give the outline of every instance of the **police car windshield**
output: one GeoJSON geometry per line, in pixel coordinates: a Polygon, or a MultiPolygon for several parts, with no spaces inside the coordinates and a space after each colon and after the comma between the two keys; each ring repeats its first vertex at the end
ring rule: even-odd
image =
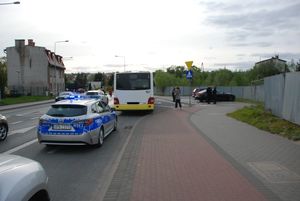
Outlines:
{"type": "Polygon", "coordinates": [[[48,112],[47,111],[47,115],[57,117],[69,117],[85,115],[87,112],[87,107],[83,105],[52,105],[48,112]]]}

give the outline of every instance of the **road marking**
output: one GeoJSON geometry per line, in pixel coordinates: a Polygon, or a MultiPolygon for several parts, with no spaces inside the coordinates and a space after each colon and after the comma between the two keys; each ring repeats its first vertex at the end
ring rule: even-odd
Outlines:
{"type": "Polygon", "coordinates": [[[23,133],[27,132],[32,129],[36,127],[37,126],[33,126],[29,127],[16,130],[9,132],[8,136],[9,136],[19,133],[23,133]]]}
{"type": "Polygon", "coordinates": [[[41,118],[39,117],[40,116],[31,118],[31,120],[37,119],[41,118]]]}
{"type": "Polygon", "coordinates": [[[10,123],[12,125],[14,125],[22,122],[24,121],[19,121],[10,123]]]}
{"type": "Polygon", "coordinates": [[[32,144],[37,142],[38,140],[39,139],[34,139],[34,140],[27,142],[21,145],[9,150],[5,152],[2,153],[5,154],[11,154],[17,151],[19,151],[19,150],[31,145],[32,144]]]}
{"type": "Polygon", "coordinates": [[[17,114],[16,115],[16,116],[20,117],[30,114],[37,113],[35,112],[30,111],[30,112],[23,113],[17,114]]]}

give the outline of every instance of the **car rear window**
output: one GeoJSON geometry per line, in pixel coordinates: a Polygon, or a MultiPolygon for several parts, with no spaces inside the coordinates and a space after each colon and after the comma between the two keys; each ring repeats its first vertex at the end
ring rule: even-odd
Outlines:
{"type": "Polygon", "coordinates": [[[116,89],[121,90],[145,90],[150,89],[150,73],[124,73],[120,74],[117,74],[117,78],[116,89]]]}
{"type": "Polygon", "coordinates": [[[87,107],[83,105],[52,105],[48,112],[47,111],[47,115],[55,117],[68,117],[79,116],[87,114],[87,107]]]}
{"type": "Polygon", "coordinates": [[[87,92],[86,95],[98,95],[100,93],[96,92],[87,92]]]}

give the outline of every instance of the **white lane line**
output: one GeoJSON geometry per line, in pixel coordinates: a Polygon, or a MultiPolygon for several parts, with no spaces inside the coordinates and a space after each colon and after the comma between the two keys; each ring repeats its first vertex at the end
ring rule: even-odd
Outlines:
{"type": "Polygon", "coordinates": [[[23,133],[27,132],[32,129],[35,128],[36,128],[36,126],[32,126],[30,127],[24,128],[16,130],[9,132],[8,136],[9,136],[19,133],[23,133]]]}
{"type": "Polygon", "coordinates": [[[31,145],[32,144],[37,142],[38,140],[39,139],[34,139],[34,140],[27,142],[21,145],[9,150],[5,152],[2,153],[5,154],[11,154],[17,151],[19,151],[19,150],[31,145]]]}
{"type": "Polygon", "coordinates": [[[14,125],[22,122],[24,121],[19,121],[10,123],[12,125],[14,125]]]}
{"type": "Polygon", "coordinates": [[[20,113],[21,114],[16,114],[16,116],[20,117],[30,114],[35,113],[31,111],[30,112],[20,113]]]}
{"type": "Polygon", "coordinates": [[[39,117],[34,117],[32,118],[30,119],[32,120],[41,118],[39,117]]]}

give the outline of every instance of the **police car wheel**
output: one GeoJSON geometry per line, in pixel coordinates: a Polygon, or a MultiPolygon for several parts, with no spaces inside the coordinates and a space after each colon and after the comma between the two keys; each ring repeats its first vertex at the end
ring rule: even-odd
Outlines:
{"type": "Polygon", "coordinates": [[[114,127],[113,131],[116,131],[117,129],[117,118],[114,122],[114,127]]]}
{"type": "Polygon", "coordinates": [[[97,147],[101,147],[103,145],[104,139],[104,132],[103,128],[101,128],[99,134],[97,145],[97,147]]]}

